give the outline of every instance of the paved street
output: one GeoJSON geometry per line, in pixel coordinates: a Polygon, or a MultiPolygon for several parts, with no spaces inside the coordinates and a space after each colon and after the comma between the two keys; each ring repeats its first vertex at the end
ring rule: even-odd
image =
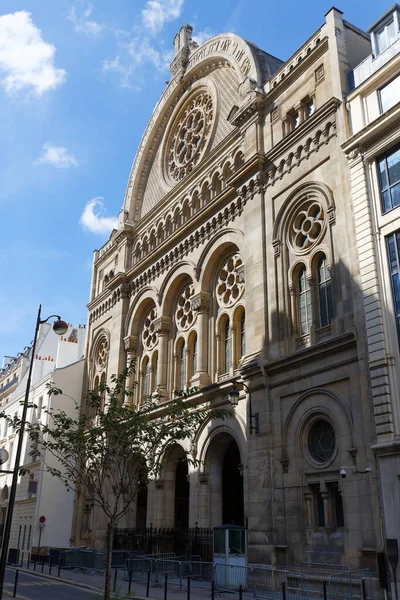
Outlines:
{"type": "MultiPolygon", "coordinates": [[[[24,599],[35,600],[71,600],[72,597],[75,600],[94,600],[101,597],[98,593],[80,588],[60,582],[29,574],[20,571],[19,576],[17,592],[17,599],[24,600],[24,599]]],[[[6,572],[5,587],[6,597],[12,597],[15,575],[15,570],[7,568],[6,572]]]]}

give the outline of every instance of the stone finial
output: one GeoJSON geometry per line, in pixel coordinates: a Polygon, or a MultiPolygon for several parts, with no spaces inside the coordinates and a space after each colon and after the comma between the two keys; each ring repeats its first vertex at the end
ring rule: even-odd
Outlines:
{"type": "Polygon", "coordinates": [[[183,49],[189,46],[193,29],[191,25],[185,24],[181,28],[174,38],[174,57],[183,49]]]}
{"type": "Polygon", "coordinates": [[[194,44],[191,34],[193,30],[192,26],[185,24],[181,28],[174,38],[174,57],[170,65],[170,69],[172,76],[182,78],[185,72],[188,61],[191,47],[192,49],[194,44]]]}

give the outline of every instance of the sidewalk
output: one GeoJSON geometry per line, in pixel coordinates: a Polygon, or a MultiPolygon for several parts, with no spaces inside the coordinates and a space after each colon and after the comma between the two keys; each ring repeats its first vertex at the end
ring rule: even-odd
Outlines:
{"type": "MultiPolygon", "coordinates": [[[[58,576],[58,567],[53,566],[50,576],[48,565],[44,565],[44,570],[41,574],[42,565],[38,563],[35,572],[32,566],[28,569],[7,565],[11,568],[18,569],[22,572],[30,573],[39,577],[67,583],[85,589],[91,590],[100,593],[104,590],[105,576],[101,573],[88,574],[79,570],[65,569],[61,569],[60,578],[58,576]]],[[[167,596],[179,600],[183,597],[187,598],[186,580],[182,580],[182,587],[178,578],[168,579],[167,586],[167,596]]],[[[201,582],[201,587],[198,586],[200,582],[192,581],[191,584],[190,597],[194,600],[209,600],[211,593],[211,584],[206,582],[201,582]]],[[[149,600],[165,600],[164,590],[165,580],[164,575],[160,575],[158,584],[150,583],[149,596],[149,600]]],[[[131,595],[137,600],[146,600],[146,581],[138,580],[132,580],[131,587],[131,595]]],[[[117,569],[116,590],[124,594],[128,594],[129,582],[124,579],[124,569],[117,569]]],[[[115,571],[113,569],[111,589],[113,590],[114,586],[115,571]]]]}

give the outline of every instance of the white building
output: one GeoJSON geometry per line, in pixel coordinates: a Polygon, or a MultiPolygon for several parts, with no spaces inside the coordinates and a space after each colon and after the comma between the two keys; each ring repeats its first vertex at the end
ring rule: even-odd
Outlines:
{"type": "MultiPolygon", "coordinates": [[[[9,547],[29,552],[32,546],[69,546],[73,505],[73,497],[59,481],[47,472],[44,463],[49,464],[50,457],[45,456],[44,461],[29,454],[35,449],[27,434],[23,447],[21,465],[26,466],[27,473],[19,477],[9,547]],[[43,515],[46,520],[44,526],[39,526],[39,519],[43,515]]],[[[29,402],[35,404],[37,408],[29,408],[27,418],[30,423],[44,424],[48,416],[44,408],[61,408],[71,415],[74,410],[74,400],[79,404],[81,399],[84,364],[83,357],[86,331],[84,327],[75,328],[70,324],[65,335],[60,337],[54,333],[51,324],[45,323],[40,326],[33,368],[29,402]],[[48,396],[48,384],[63,390],[63,395],[48,396]]],[[[27,382],[29,361],[25,360],[25,372],[21,374],[18,384],[11,395],[4,394],[1,407],[11,417],[17,414],[21,415],[27,382]]],[[[17,443],[17,436],[4,417],[0,421],[0,445],[9,452],[9,461],[1,467],[5,470],[13,470],[17,443]]],[[[12,474],[0,474],[0,515],[2,526],[5,522],[9,494],[12,478],[12,474]]],[[[2,376],[7,378],[7,368],[2,376]]]]}
{"type": "MultiPolygon", "coordinates": [[[[399,403],[400,367],[400,148],[400,6],[396,3],[380,17],[368,30],[371,36],[371,53],[353,70],[354,88],[347,97],[352,131],[343,148],[349,159],[351,188],[360,271],[359,285],[363,296],[368,352],[367,358],[376,428],[376,439],[372,447],[377,458],[381,483],[381,501],[386,551],[400,544],[400,407],[399,403]]],[[[398,569],[397,577],[399,583],[400,577],[398,569]]]]}

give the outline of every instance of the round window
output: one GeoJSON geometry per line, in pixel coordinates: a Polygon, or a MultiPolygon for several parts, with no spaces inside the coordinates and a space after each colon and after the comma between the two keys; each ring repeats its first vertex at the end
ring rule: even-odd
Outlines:
{"type": "Polygon", "coordinates": [[[317,420],[311,427],[308,434],[308,450],[310,455],[313,460],[319,463],[325,463],[333,456],[336,444],[335,432],[332,426],[328,421],[322,420],[317,420]]]}

